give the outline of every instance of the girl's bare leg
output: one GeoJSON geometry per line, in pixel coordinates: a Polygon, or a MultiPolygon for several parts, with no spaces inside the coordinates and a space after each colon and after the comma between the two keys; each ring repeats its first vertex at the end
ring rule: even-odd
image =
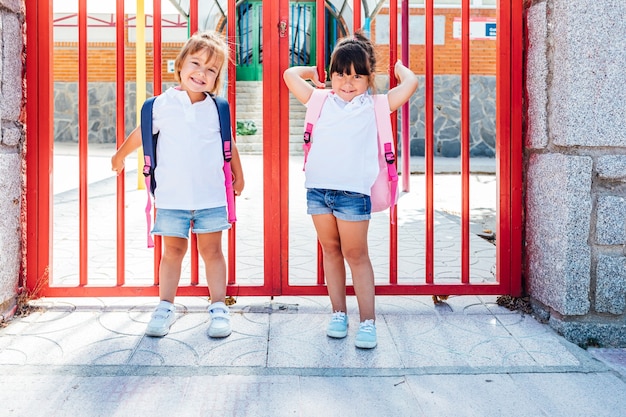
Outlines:
{"type": "Polygon", "coordinates": [[[160,264],[159,271],[159,290],[160,300],[174,303],[174,300],[180,279],[181,273],[182,262],[186,252],[188,244],[187,239],[177,237],[163,236],[163,253],[160,264]]]}
{"type": "Polygon", "coordinates": [[[323,263],[326,281],[333,312],[338,311],[347,312],[346,299],[346,274],[344,258],[342,253],[338,227],[336,218],[331,214],[321,214],[312,216],[317,233],[318,239],[322,248],[323,256],[323,263]]]}
{"type": "Polygon", "coordinates": [[[225,302],[226,292],[226,264],[222,249],[222,231],[217,232],[198,234],[197,245],[198,251],[204,262],[206,271],[205,272],[211,300],[211,303],[220,302],[225,302]]]}
{"type": "Polygon", "coordinates": [[[361,322],[370,319],[375,320],[375,296],[374,273],[370,258],[369,259],[367,236],[369,224],[369,220],[356,222],[350,221],[337,220],[338,229],[341,245],[341,250],[351,270],[353,284],[358,303],[361,322]]]}

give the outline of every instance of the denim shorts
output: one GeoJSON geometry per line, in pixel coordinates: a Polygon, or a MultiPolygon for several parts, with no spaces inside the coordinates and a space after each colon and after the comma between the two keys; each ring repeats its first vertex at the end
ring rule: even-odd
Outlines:
{"type": "Polygon", "coordinates": [[[371,219],[371,201],[369,196],[364,194],[347,191],[320,189],[313,188],[307,190],[307,213],[311,215],[326,214],[333,214],[337,219],[348,221],[362,221],[371,219]]]}
{"type": "Polygon", "coordinates": [[[215,232],[229,229],[230,225],[227,219],[227,215],[226,206],[214,208],[194,210],[157,209],[155,222],[152,230],[152,234],[156,235],[173,237],[188,238],[190,227],[192,232],[198,234],[215,232]]]}

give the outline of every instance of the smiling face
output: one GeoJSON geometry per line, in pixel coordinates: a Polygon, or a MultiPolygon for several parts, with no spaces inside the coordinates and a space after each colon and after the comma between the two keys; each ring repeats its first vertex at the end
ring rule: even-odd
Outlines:
{"type": "Polygon", "coordinates": [[[205,99],[205,93],[218,94],[221,90],[223,78],[223,67],[228,55],[226,43],[220,34],[212,31],[197,33],[190,37],[175,60],[175,77],[180,84],[180,88],[188,93],[193,102],[205,99]]]}
{"type": "Polygon", "coordinates": [[[204,49],[194,53],[189,54],[183,59],[179,73],[181,89],[188,93],[193,102],[204,99],[205,93],[213,92],[223,64],[216,55],[210,55],[208,50],[204,49]]]}
{"type": "Polygon", "coordinates": [[[331,86],[333,91],[342,99],[349,102],[355,97],[364,93],[370,88],[374,89],[374,72],[375,60],[372,54],[368,51],[369,45],[366,38],[360,38],[350,37],[342,40],[338,43],[331,57],[329,70],[331,77],[331,86]]]}
{"type": "Polygon", "coordinates": [[[341,73],[337,72],[331,73],[331,88],[336,94],[346,102],[350,102],[355,97],[364,93],[368,90],[370,77],[366,75],[357,74],[352,65],[350,73],[341,73]]]}

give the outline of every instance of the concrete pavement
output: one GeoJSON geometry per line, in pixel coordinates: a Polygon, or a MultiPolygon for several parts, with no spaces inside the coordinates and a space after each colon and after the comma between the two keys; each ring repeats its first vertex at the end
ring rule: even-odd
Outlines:
{"type": "MultiPolygon", "coordinates": [[[[573,345],[530,316],[498,306],[495,296],[455,296],[436,306],[428,296],[377,297],[378,348],[364,351],[353,347],[359,317],[355,298],[349,297],[350,330],[347,339],[337,340],[324,336],[330,310],[328,297],[237,297],[233,308],[233,335],[216,341],[207,337],[208,321],[206,297],[177,297],[177,320],[167,337],[152,339],[142,333],[157,300],[153,298],[70,298],[38,299],[31,304],[36,310],[0,329],[0,415],[13,417],[64,416],[273,416],[371,416],[506,417],[525,416],[566,417],[622,417],[626,415],[626,349],[584,349],[573,345]]],[[[99,159],[90,159],[94,188],[90,187],[90,201],[96,202],[89,235],[98,236],[90,250],[90,276],[106,281],[114,268],[108,251],[112,248],[105,231],[111,227],[110,210],[98,208],[111,198],[112,183],[108,163],[109,153],[103,152],[99,159]]],[[[454,175],[443,176],[442,191],[436,216],[441,253],[450,253],[458,244],[456,236],[454,175]]],[[[61,184],[73,179],[71,173],[62,174],[63,169],[74,170],[72,158],[57,163],[55,187],[55,228],[76,220],[74,186],[61,184]]],[[[56,233],[54,245],[57,284],[72,284],[75,277],[75,239],[69,234],[56,233]]],[[[132,248],[145,246],[143,223],[128,219],[130,261],[128,266],[129,277],[141,277],[151,265],[148,250],[132,248]]],[[[489,220],[496,185],[488,176],[472,178],[472,189],[483,193],[473,213],[474,227],[483,228],[489,220]]],[[[258,241],[244,240],[239,245],[241,279],[253,284],[262,278],[258,241]]],[[[247,189],[238,206],[243,229],[257,230],[244,223],[259,209],[259,187],[255,183],[255,161],[247,161],[247,189]]],[[[473,272],[486,271],[483,279],[489,279],[494,260],[493,245],[481,239],[471,242],[478,249],[473,272]]],[[[419,221],[420,178],[415,176],[411,194],[402,197],[412,209],[401,212],[404,230],[419,221]]],[[[295,280],[309,279],[313,254],[299,245],[295,235],[293,273],[295,280]]],[[[289,200],[298,234],[309,240],[312,226],[302,213],[301,195],[289,200]]],[[[401,273],[416,273],[415,252],[408,255],[399,254],[401,273]]],[[[440,276],[456,268],[456,259],[443,259],[436,264],[440,276]]],[[[145,203],[142,196],[129,193],[128,206],[145,203]]],[[[422,232],[416,230],[399,237],[409,242],[422,232]]],[[[384,230],[374,218],[371,232],[374,236],[384,230]]],[[[375,265],[384,264],[384,255],[372,254],[375,265]]],[[[130,206],[128,217],[136,210],[130,206]]]]}

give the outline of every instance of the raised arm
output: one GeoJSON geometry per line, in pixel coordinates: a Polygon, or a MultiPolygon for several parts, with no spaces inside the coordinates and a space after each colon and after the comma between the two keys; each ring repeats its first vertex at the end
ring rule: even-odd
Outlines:
{"type": "Polygon", "coordinates": [[[412,95],[416,90],[418,86],[418,81],[416,76],[410,69],[405,66],[398,60],[395,65],[394,70],[395,75],[399,82],[397,86],[391,89],[388,94],[388,99],[391,112],[396,110],[409,100],[412,95]]]}
{"type": "Polygon", "coordinates": [[[324,83],[320,82],[316,67],[299,66],[295,66],[284,71],[283,76],[285,83],[291,92],[301,103],[306,104],[310,98],[314,88],[307,80],[312,81],[315,86],[321,88],[326,87],[324,83]]]}

